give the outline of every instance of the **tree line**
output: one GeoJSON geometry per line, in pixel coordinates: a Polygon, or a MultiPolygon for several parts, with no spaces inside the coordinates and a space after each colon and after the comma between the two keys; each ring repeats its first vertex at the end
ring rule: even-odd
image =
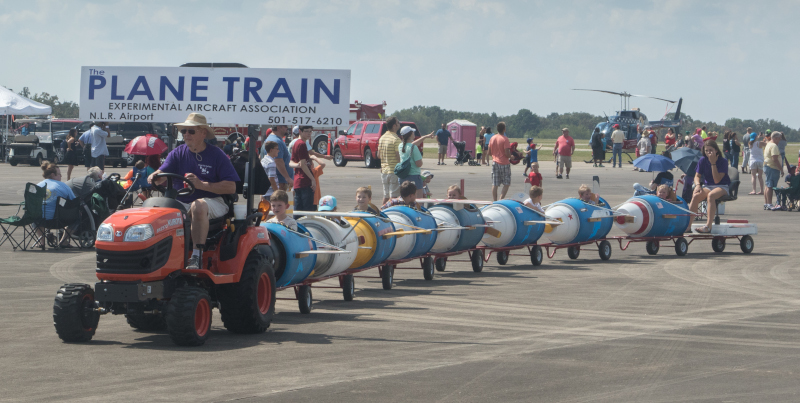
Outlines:
{"type": "MultiPolygon", "coordinates": [[[[437,130],[443,123],[447,123],[455,119],[464,119],[481,126],[495,128],[497,123],[503,120],[506,124],[508,136],[514,138],[555,139],[560,135],[563,127],[569,128],[572,136],[578,139],[588,139],[597,123],[606,121],[606,117],[583,112],[551,113],[546,116],[540,116],[527,109],[520,109],[516,114],[501,116],[493,112],[489,113],[466,112],[443,109],[437,106],[414,106],[414,107],[398,110],[391,114],[401,120],[415,122],[420,130],[424,134],[437,130]]],[[[773,119],[747,119],[731,118],[720,124],[709,121],[696,120],[682,112],[683,125],[680,129],[682,133],[686,131],[694,132],[695,128],[706,126],[708,131],[715,131],[721,135],[728,130],[736,132],[740,135],[746,132],[747,127],[751,127],[754,131],[761,132],[768,129],[785,133],[789,141],[800,141],[800,131],[793,129],[773,119]]],[[[666,119],[674,119],[674,113],[667,115],[666,119]]]]}

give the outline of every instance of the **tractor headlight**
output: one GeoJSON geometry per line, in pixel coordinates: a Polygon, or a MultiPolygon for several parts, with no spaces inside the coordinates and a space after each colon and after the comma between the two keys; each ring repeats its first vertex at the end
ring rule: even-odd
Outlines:
{"type": "Polygon", "coordinates": [[[132,226],[125,232],[124,241],[129,242],[139,242],[144,241],[152,237],[154,233],[152,226],[149,224],[141,224],[132,226]]]}
{"type": "Polygon", "coordinates": [[[96,240],[100,241],[113,242],[113,229],[111,224],[103,224],[98,227],[97,233],[96,240]]]}

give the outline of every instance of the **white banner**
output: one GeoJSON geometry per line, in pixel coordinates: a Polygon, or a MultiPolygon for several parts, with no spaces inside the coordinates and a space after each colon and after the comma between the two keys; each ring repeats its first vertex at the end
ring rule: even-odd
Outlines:
{"type": "Polygon", "coordinates": [[[195,112],[205,115],[209,123],[221,124],[309,125],[314,126],[347,126],[349,121],[350,70],[238,68],[152,67],[119,67],[83,66],[81,75],[80,119],[94,121],[175,123],[184,121],[189,114],[195,112]]]}

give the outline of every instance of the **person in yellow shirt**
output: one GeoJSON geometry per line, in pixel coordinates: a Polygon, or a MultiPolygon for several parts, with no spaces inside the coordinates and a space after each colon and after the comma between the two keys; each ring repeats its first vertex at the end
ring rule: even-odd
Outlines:
{"type": "Polygon", "coordinates": [[[395,166],[400,162],[400,156],[398,151],[398,147],[402,142],[397,133],[400,127],[399,120],[395,117],[390,117],[386,122],[385,126],[387,130],[379,139],[377,158],[381,161],[381,179],[383,187],[383,203],[386,203],[390,198],[398,196],[400,191],[400,185],[397,177],[394,173],[395,166]]]}
{"type": "Polygon", "coordinates": [[[776,135],[777,133],[773,133],[770,140],[767,144],[764,151],[764,175],[766,188],[765,195],[765,200],[766,208],[772,209],[773,189],[777,186],[781,176],[783,175],[783,171],[781,161],[781,156],[779,148],[777,144],[780,140],[781,136],[776,135]]]}
{"type": "Polygon", "coordinates": [[[613,126],[614,130],[611,135],[612,147],[612,167],[615,167],[617,163],[617,156],[619,159],[619,167],[622,168],[622,159],[621,154],[625,138],[625,134],[620,128],[620,124],[616,124],[613,126]]]}

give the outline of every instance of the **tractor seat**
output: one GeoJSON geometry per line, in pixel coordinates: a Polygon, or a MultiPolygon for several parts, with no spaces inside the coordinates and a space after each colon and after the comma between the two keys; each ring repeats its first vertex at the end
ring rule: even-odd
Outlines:
{"type": "Polygon", "coordinates": [[[222,195],[223,200],[228,207],[228,212],[224,215],[220,217],[209,220],[209,232],[214,231],[218,231],[222,229],[228,219],[234,218],[234,205],[238,199],[238,194],[232,194],[230,195],[222,195]]]}
{"type": "Polygon", "coordinates": [[[715,203],[717,207],[715,216],[714,221],[716,225],[720,225],[719,208],[719,204],[725,202],[734,201],[738,199],[738,190],[740,183],[739,176],[738,167],[730,167],[728,174],[731,180],[729,187],[728,194],[716,200],[715,203]]]}

